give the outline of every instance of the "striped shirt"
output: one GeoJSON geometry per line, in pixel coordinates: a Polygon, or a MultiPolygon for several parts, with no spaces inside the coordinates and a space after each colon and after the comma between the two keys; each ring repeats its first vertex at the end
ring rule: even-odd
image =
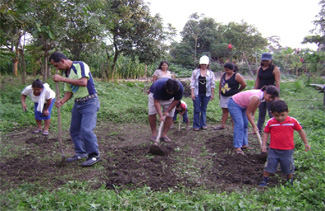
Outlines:
{"type": "Polygon", "coordinates": [[[75,98],[82,98],[92,94],[97,93],[94,83],[93,78],[90,71],[89,66],[85,63],[81,61],[74,61],[72,67],[71,67],[69,75],[68,76],[66,71],[66,77],[70,79],[79,79],[87,77],[86,78],[88,79],[86,87],[82,86],[78,86],[66,83],[65,84],[64,91],[69,92],[73,92],[75,98]]]}

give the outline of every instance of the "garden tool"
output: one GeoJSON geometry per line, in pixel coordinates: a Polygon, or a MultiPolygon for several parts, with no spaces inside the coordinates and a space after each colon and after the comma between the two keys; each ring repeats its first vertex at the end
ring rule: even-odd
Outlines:
{"type": "MultiPolygon", "coordinates": [[[[57,107],[58,119],[58,136],[60,149],[62,156],[61,162],[60,165],[61,167],[64,163],[65,159],[65,155],[63,150],[62,137],[62,133],[61,120],[61,116],[60,107],[57,107]]],[[[56,95],[59,100],[60,98],[60,91],[59,84],[60,83],[56,82],[56,95]]],[[[59,74],[59,70],[57,70],[57,74],[59,74]]]]}
{"type": "Polygon", "coordinates": [[[159,140],[160,140],[161,133],[164,123],[164,121],[161,121],[160,124],[158,131],[158,134],[154,143],[154,144],[151,145],[150,148],[149,152],[152,154],[159,155],[161,156],[164,155],[164,152],[158,144],[159,144],[159,140]]]}

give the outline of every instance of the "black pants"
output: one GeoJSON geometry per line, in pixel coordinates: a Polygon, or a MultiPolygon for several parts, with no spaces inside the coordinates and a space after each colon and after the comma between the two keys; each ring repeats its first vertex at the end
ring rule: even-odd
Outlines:
{"type": "Polygon", "coordinates": [[[270,118],[274,117],[273,116],[270,111],[271,105],[272,102],[268,102],[264,101],[265,102],[261,102],[259,106],[259,113],[257,126],[260,132],[262,132],[264,128],[263,126],[265,121],[266,111],[267,109],[270,118]]]}

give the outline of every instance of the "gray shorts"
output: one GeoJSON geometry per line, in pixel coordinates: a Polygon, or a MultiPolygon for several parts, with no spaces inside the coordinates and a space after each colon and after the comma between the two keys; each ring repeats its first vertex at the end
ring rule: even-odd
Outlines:
{"type": "Polygon", "coordinates": [[[264,170],[269,173],[275,173],[277,168],[278,163],[280,163],[281,169],[284,174],[289,175],[287,174],[292,174],[294,171],[294,165],[293,156],[294,150],[279,150],[271,149],[271,147],[268,151],[268,156],[266,166],[264,170]]]}
{"type": "Polygon", "coordinates": [[[223,108],[228,108],[228,103],[229,99],[233,96],[224,96],[220,94],[220,107],[223,108]]]}
{"type": "MultiPolygon", "coordinates": [[[[155,109],[154,102],[153,93],[150,93],[148,96],[148,113],[149,115],[153,115],[157,114],[156,107],[155,109]]],[[[174,100],[174,98],[169,99],[171,100],[160,100],[160,104],[163,108],[163,112],[164,112],[168,109],[170,105],[174,100]]],[[[175,112],[176,106],[169,112],[169,116],[172,117],[173,117],[175,112]]]]}

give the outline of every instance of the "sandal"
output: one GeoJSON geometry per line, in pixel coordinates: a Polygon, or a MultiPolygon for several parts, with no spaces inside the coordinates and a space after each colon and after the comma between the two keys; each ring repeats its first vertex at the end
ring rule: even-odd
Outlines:
{"type": "Polygon", "coordinates": [[[167,137],[161,137],[160,140],[168,143],[171,142],[172,142],[170,138],[166,136],[167,137]]]}
{"type": "Polygon", "coordinates": [[[242,150],[251,149],[249,146],[245,145],[241,147],[242,150]]]}
{"type": "Polygon", "coordinates": [[[209,128],[207,126],[203,126],[202,128],[203,130],[207,130],[209,128]]]}
{"type": "Polygon", "coordinates": [[[41,130],[43,129],[37,129],[32,132],[33,134],[37,134],[43,131],[41,130]]]}
{"type": "Polygon", "coordinates": [[[201,129],[197,128],[193,128],[194,131],[199,131],[201,129]]]}
{"type": "Polygon", "coordinates": [[[226,128],[219,126],[218,126],[213,129],[218,130],[222,130],[226,128]]]}
{"type": "Polygon", "coordinates": [[[237,149],[237,151],[235,148],[235,152],[236,154],[240,154],[245,155],[245,154],[241,149],[237,149]]]}
{"type": "Polygon", "coordinates": [[[49,134],[49,132],[47,131],[43,131],[42,134],[44,136],[48,136],[49,134]]]}
{"type": "Polygon", "coordinates": [[[152,142],[156,142],[156,138],[158,137],[155,136],[151,136],[150,141],[152,142]]]}

